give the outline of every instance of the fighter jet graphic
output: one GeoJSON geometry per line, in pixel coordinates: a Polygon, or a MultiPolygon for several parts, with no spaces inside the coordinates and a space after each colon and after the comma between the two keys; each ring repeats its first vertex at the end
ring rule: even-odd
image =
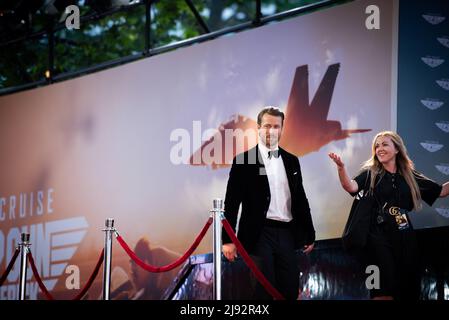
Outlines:
{"type": "MultiPolygon", "coordinates": [[[[299,157],[318,150],[322,147],[333,141],[349,138],[354,133],[361,133],[371,131],[371,129],[342,129],[341,122],[327,119],[337,76],[340,66],[339,62],[329,66],[311,103],[309,102],[308,71],[307,65],[297,67],[287,105],[283,132],[280,142],[280,146],[299,157]]],[[[215,169],[229,166],[236,155],[253,147],[257,144],[257,121],[238,114],[232,116],[231,120],[220,125],[216,134],[202,144],[200,148],[193,153],[189,160],[190,165],[202,165],[210,166],[215,169]]]]}

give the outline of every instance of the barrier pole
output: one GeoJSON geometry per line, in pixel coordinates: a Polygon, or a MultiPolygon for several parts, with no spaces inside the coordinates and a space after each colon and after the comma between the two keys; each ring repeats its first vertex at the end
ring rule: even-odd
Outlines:
{"type": "Polygon", "coordinates": [[[104,261],[103,284],[103,300],[110,300],[110,294],[111,272],[112,248],[112,235],[115,230],[114,225],[114,219],[108,217],[105,222],[106,228],[102,230],[105,231],[104,254],[104,261]]]}
{"type": "Polygon", "coordinates": [[[222,243],[221,235],[222,231],[222,226],[221,221],[223,217],[224,208],[224,204],[223,199],[218,198],[213,200],[213,211],[212,209],[213,217],[213,255],[214,273],[213,292],[213,296],[214,300],[221,300],[221,265],[222,243]]]}
{"type": "Polygon", "coordinates": [[[25,300],[26,288],[27,265],[28,251],[30,237],[30,233],[22,233],[21,236],[21,243],[19,244],[20,250],[21,260],[20,269],[19,290],[19,300],[25,300]]]}

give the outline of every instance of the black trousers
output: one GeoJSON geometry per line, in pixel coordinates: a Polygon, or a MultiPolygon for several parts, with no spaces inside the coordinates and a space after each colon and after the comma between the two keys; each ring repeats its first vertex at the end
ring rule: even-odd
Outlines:
{"type": "Polygon", "coordinates": [[[370,296],[373,298],[377,296],[392,296],[396,300],[410,300],[415,301],[419,299],[421,288],[421,280],[420,276],[421,266],[421,260],[417,241],[416,234],[413,230],[398,231],[396,226],[392,224],[385,224],[387,225],[377,226],[372,228],[368,237],[367,254],[366,260],[367,264],[378,265],[380,273],[380,288],[370,290],[370,296]]]}
{"type": "MultiPolygon", "coordinates": [[[[262,230],[261,235],[252,256],[256,264],[267,279],[287,300],[296,300],[299,293],[299,271],[294,244],[294,235],[290,224],[286,223],[279,223],[268,221],[262,230]]],[[[253,298],[259,300],[272,300],[271,296],[258,281],[255,286],[254,294],[253,298]]]]}

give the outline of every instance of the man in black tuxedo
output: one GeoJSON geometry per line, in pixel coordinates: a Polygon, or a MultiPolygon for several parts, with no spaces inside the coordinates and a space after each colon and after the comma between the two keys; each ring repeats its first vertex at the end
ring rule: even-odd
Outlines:
{"type": "MultiPolygon", "coordinates": [[[[242,203],[242,209],[238,227],[238,237],[242,244],[254,260],[267,279],[287,299],[297,299],[299,291],[299,271],[296,256],[296,250],[301,248],[306,255],[314,249],[315,234],[308,201],[303,186],[299,161],[297,157],[278,146],[283,127],[284,115],[277,107],[266,107],[259,114],[257,120],[258,125],[259,141],[257,146],[235,157],[230,171],[225,200],[225,216],[235,231],[239,208],[242,203]]],[[[223,229],[223,253],[229,261],[234,261],[236,254],[236,247],[223,229]]],[[[271,298],[258,283],[256,290],[256,298],[261,299],[271,298]]]]}

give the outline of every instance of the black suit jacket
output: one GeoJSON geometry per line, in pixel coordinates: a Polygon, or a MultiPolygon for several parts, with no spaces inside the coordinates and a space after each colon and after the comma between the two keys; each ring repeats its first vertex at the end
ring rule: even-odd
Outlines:
{"type": "MultiPolygon", "coordinates": [[[[235,231],[236,228],[239,206],[242,205],[241,216],[239,222],[238,238],[249,253],[253,251],[258,240],[265,221],[271,198],[268,179],[265,173],[265,169],[261,155],[257,146],[245,152],[240,154],[235,157],[230,171],[225,200],[225,217],[235,231]]],[[[315,234],[308,201],[303,186],[300,165],[298,158],[292,154],[280,148],[279,151],[284,164],[291,194],[291,212],[293,217],[293,221],[295,238],[295,245],[298,249],[307,244],[312,244],[315,240],[315,234]]],[[[223,243],[230,243],[231,241],[224,228],[222,234],[223,243]]]]}

